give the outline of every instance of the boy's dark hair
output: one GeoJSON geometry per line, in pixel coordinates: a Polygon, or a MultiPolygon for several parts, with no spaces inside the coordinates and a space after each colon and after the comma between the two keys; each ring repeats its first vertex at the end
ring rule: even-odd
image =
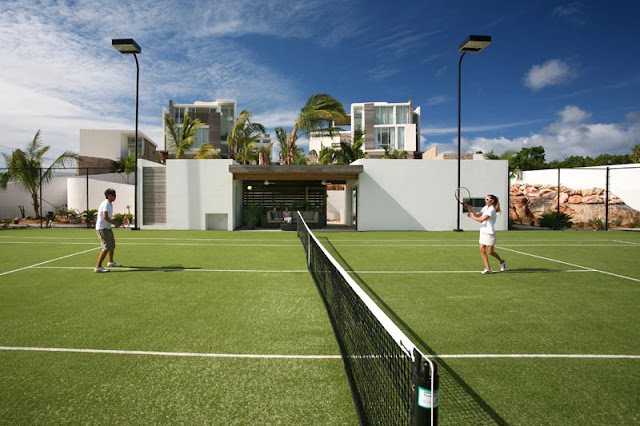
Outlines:
{"type": "Polygon", "coordinates": [[[105,198],[109,195],[116,196],[116,191],[114,189],[110,188],[109,188],[105,190],[104,195],[105,193],[105,198]]]}

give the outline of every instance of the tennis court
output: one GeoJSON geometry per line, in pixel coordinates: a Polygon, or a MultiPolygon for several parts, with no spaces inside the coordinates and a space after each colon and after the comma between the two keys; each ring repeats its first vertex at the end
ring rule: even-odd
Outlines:
{"type": "MultiPolygon", "coordinates": [[[[98,254],[97,238],[92,230],[52,230],[12,230],[0,231],[0,416],[7,423],[90,423],[354,424],[358,422],[344,368],[325,308],[307,269],[304,250],[294,232],[134,231],[116,229],[116,260],[128,266],[103,275],[91,272],[98,254]]],[[[435,355],[440,368],[440,424],[640,424],[640,332],[638,306],[640,299],[640,232],[500,232],[497,249],[507,261],[508,272],[481,277],[482,264],[477,251],[477,232],[319,232],[315,235],[405,333],[425,352],[435,355]]]]}

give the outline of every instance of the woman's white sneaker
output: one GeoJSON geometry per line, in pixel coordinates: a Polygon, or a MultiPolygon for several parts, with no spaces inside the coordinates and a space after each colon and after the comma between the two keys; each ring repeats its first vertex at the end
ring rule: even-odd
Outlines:
{"type": "Polygon", "coordinates": [[[94,272],[97,273],[107,273],[111,271],[107,268],[104,268],[101,266],[99,267],[94,268],[94,272]]]}
{"type": "Polygon", "coordinates": [[[491,274],[493,271],[490,269],[485,269],[480,273],[483,275],[491,274]]]}
{"type": "Polygon", "coordinates": [[[500,272],[505,272],[506,270],[506,261],[504,261],[500,263],[500,272]]]}

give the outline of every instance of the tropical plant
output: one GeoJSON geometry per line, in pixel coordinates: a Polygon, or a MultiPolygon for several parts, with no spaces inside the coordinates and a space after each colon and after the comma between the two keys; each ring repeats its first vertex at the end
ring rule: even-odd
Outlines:
{"type": "Polygon", "coordinates": [[[119,160],[115,161],[114,165],[115,169],[115,173],[124,174],[124,179],[126,183],[129,183],[130,174],[134,172],[136,167],[135,154],[132,154],[127,157],[120,158],[119,160]]]}
{"type": "MultiPolygon", "coordinates": [[[[311,132],[320,136],[333,136],[339,132],[340,128],[329,126],[334,121],[344,121],[347,116],[343,104],[328,94],[324,93],[318,93],[310,96],[302,108],[298,117],[289,136],[286,148],[286,164],[296,164],[293,159],[296,158],[297,141],[301,132],[308,136],[311,132]]],[[[295,161],[302,161],[298,157],[295,161]]]]}
{"type": "Polygon", "coordinates": [[[604,230],[605,228],[605,224],[600,217],[594,219],[590,219],[587,221],[587,225],[594,228],[596,230],[604,230]]]}
{"type": "Polygon", "coordinates": [[[245,223],[248,227],[253,227],[259,223],[262,215],[265,213],[265,208],[261,205],[252,204],[245,206],[243,214],[244,219],[245,223]]]}
{"type": "Polygon", "coordinates": [[[169,147],[169,151],[174,154],[176,159],[180,159],[184,158],[186,154],[192,150],[197,138],[197,130],[202,126],[202,122],[196,118],[192,118],[188,115],[185,115],[182,124],[177,124],[170,115],[165,115],[164,120],[165,128],[167,132],[167,140],[169,147]]]}
{"type": "Polygon", "coordinates": [[[631,160],[634,163],[640,163],[640,144],[639,144],[632,147],[631,160]]]}
{"type": "Polygon", "coordinates": [[[39,215],[39,197],[40,188],[50,182],[53,177],[53,169],[56,167],[66,167],[73,164],[78,157],[77,154],[70,151],[66,151],[55,159],[46,169],[44,165],[43,161],[51,146],[43,146],[41,139],[41,133],[38,129],[32,141],[27,144],[25,150],[17,149],[10,154],[2,153],[7,171],[0,174],[0,188],[6,189],[9,182],[13,181],[21,188],[29,192],[31,196],[33,209],[36,215],[39,215]]]}
{"type": "Polygon", "coordinates": [[[402,150],[402,151],[396,149],[392,149],[387,146],[383,146],[385,152],[382,157],[384,159],[406,159],[408,155],[407,151],[402,150]]]}
{"type": "Polygon", "coordinates": [[[251,112],[247,110],[243,110],[239,115],[229,135],[228,141],[229,153],[229,158],[236,159],[237,154],[244,154],[243,158],[250,154],[244,152],[245,146],[253,146],[260,136],[266,134],[266,129],[261,123],[253,122],[251,121],[252,116],[251,112]]]}
{"type": "Polygon", "coordinates": [[[328,146],[322,147],[318,156],[318,163],[322,165],[327,165],[335,163],[337,160],[338,151],[328,146]]]}
{"type": "Polygon", "coordinates": [[[573,222],[571,220],[571,216],[565,213],[554,211],[543,213],[538,219],[538,224],[542,227],[551,228],[555,230],[567,228],[571,228],[573,226],[573,222]]]}
{"type": "Polygon", "coordinates": [[[363,150],[364,140],[364,133],[360,131],[356,131],[353,139],[351,143],[344,141],[340,140],[340,150],[337,154],[337,160],[338,164],[349,164],[357,160],[357,159],[364,158],[365,154],[363,150]]]}
{"type": "Polygon", "coordinates": [[[266,145],[262,145],[259,147],[258,154],[259,158],[258,160],[259,164],[264,164],[268,165],[271,164],[272,153],[273,147],[273,142],[269,144],[265,146],[266,145]]]}
{"type": "Polygon", "coordinates": [[[251,140],[244,140],[242,146],[235,155],[235,160],[242,164],[250,164],[254,161],[258,161],[258,155],[256,152],[255,143],[251,140]]]}
{"type": "Polygon", "coordinates": [[[304,153],[304,152],[303,148],[300,148],[296,147],[292,153],[292,160],[291,164],[294,165],[304,165],[308,164],[308,158],[304,153]]]}
{"type": "Polygon", "coordinates": [[[210,143],[206,143],[196,149],[195,159],[219,159],[222,157],[218,153],[214,151],[214,145],[210,143]]]}
{"type": "Polygon", "coordinates": [[[286,164],[288,144],[288,135],[285,129],[281,127],[277,127],[275,130],[276,136],[279,146],[279,163],[282,165],[286,164]]]}

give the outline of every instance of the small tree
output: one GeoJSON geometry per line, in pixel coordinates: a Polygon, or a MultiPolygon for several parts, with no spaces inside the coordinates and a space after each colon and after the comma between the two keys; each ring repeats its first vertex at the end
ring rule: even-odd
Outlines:
{"type": "Polygon", "coordinates": [[[14,150],[10,155],[3,153],[5,164],[7,171],[0,174],[0,188],[6,189],[9,182],[13,181],[21,188],[29,192],[32,199],[32,204],[36,216],[39,216],[39,196],[40,188],[50,182],[53,177],[53,169],[56,167],[66,167],[73,164],[77,159],[78,155],[70,151],[66,151],[54,160],[48,168],[43,167],[43,161],[45,156],[49,150],[51,146],[43,146],[41,139],[41,133],[38,129],[32,141],[28,143],[24,151],[20,149],[14,150]]]}
{"type": "Polygon", "coordinates": [[[197,131],[202,125],[201,120],[185,115],[183,122],[181,125],[174,122],[173,118],[169,115],[164,115],[164,122],[167,132],[167,140],[170,152],[174,154],[176,159],[181,159],[185,157],[185,154],[192,150],[197,138],[197,131]]]}

